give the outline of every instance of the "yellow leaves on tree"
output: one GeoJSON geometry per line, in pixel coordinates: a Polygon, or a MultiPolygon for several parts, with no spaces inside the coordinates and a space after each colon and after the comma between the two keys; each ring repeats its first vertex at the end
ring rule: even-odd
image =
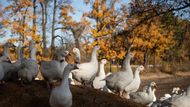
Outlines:
{"type": "Polygon", "coordinates": [[[133,40],[133,42],[134,48],[138,49],[135,51],[136,55],[137,58],[143,60],[144,56],[143,52],[149,52],[151,54],[157,54],[158,57],[160,57],[165,50],[169,49],[169,46],[174,45],[173,35],[172,31],[168,31],[168,30],[163,28],[161,24],[160,25],[159,21],[156,22],[152,22],[149,24],[144,24],[136,28],[133,33],[134,35],[134,37],[129,39],[133,40]]]}
{"type": "Polygon", "coordinates": [[[86,16],[95,21],[94,25],[92,27],[91,25],[90,31],[92,35],[92,37],[96,40],[91,44],[99,44],[101,48],[100,50],[101,58],[114,59],[122,59],[125,55],[126,52],[122,45],[124,41],[123,40],[125,39],[117,38],[113,39],[111,36],[121,24],[118,24],[121,22],[126,19],[125,15],[118,15],[119,11],[116,10],[115,7],[117,0],[111,0],[111,2],[108,2],[104,0],[94,0],[94,2],[92,4],[92,9],[86,16]]]}

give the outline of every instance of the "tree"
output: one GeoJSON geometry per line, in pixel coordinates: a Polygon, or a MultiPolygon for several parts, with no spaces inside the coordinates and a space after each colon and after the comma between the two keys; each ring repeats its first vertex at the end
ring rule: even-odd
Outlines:
{"type": "Polygon", "coordinates": [[[46,31],[47,19],[48,21],[47,17],[48,13],[47,15],[47,9],[48,1],[46,0],[41,0],[40,2],[42,14],[42,36],[43,40],[42,38],[43,48],[43,56],[47,47],[47,45],[46,38],[47,40],[46,35],[46,31]]]}
{"type": "Polygon", "coordinates": [[[53,5],[54,3],[53,10],[53,14],[52,18],[53,16],[52,21],[52,31],[51,44],[51,52],[53,55],[54,53],[52,53],[54,51],[55,49],[55,45],[54,47],[55,43],[53,42],[55,42],[54,38],[55,40],[55,25],[56,19],[55,21],[56,11],[56,6],[57,8],[56,4],[57,0],[54,0],[54,1],[53,5]]]}
{"type": "Polygon", "coordinates": [[[62,27],[56,28],[56,30],[61,29],[64,31],[71,31],[73,35],[75,43],[75,46],[81,50],[80,41],[81,38],[85,30],[89,27],[90,23],[88,20],[87,21],[85,17],[83,17],[82,16],[81,21],[78,22],[72,19],[72,18],[69,14],[69,13],[73,13],[74,12],[73,7],[69,4],[64,4],[66,5],[62,5],[60,9],[61,9],[60,17],[63,19],[59,22],[62,24],[62,27]]]}
{"type": "Polygon", "coordinates": [[[95,45],[98,44],[101,46],[101,50],[100,52],[101,56],[102,56],[111,60],[111,59],[115,59],[117,58],[122,59],[124,56],[126,52],[125,48],[122,46],[121,45],[124,41],[119,38],[115,37],[117,38],[112,37],[112,34],[116,31],[120,29],[122,29],[124,20],[126,19],[124,18],[128,15],[127,12],[122,11],[120,10],[124,10],[127,8],[123,5],[120,5],[120,7],[117,11],[115,7],[116,3],[119,3],[118,0],[112,0],[108,2],[107,0],[96,0],[91,3],[92,7],[92,9],[88,14],[87,12],[86,16],[95,21],[95,25],[91,27],[91,33],[93,37],[95,40],[93,44],[95,45]],[[115,42],[116,43],[118,44],[116,45],[121,47],[119,48],[120,47],[115,48],[116,46],[115,42]],[[120,40],[122,41],[119,41],[120,40]]]}
{"type": "Polygon", "coordinates": [[[181,0],[177,1],[165,0],[161,1],[153,0],[132,0],[132,2],[130,4],[130,9],[129,7],[130,13],[130,18],[136,17],[137,16],[141,16],[141,18],[137,21],[130,27],[126,29],[121,30],[114,33],[115,36],[119,35],[128,34],[138,26],[145,23],[150,20],[154,18],[155,17],[166,15],[167,13],[174,12],[178,12],[178,14],[182,16],[184,14],[188,13],[189,11],[190,1],[188,0],[181,0]]]}

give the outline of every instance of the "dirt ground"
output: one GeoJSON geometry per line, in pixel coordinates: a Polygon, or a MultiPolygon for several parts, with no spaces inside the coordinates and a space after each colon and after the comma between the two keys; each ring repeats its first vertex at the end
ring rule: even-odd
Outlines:
{"type": "MultiPolygon", "coordinates": [[[[18,82],[9,82],[2,86],[0,86],[0,107],[49,107],[49,101],[50,89],[47,89],[44,81],[34,81],[34,82],[25,86],[24,87],[20,86],[18,82]]],[[[94,89],[82,86],[71,86],[71,90],[73,94],[73,106],[71,107],[142,107],[144,106],[135,103],[130,100],[123,99],[116,95],[99,91],[94,89]]],[[[156,92],[156,95],[158,99],[166,93],[170,93],[173,87],[179,87],[183,89],[186,89],[189,84],[190,86],[190,77],[189,75],[187,76],[171,76],[163,78],[153,78],[143,79],[142,82],[140,90],[145,85],[149,84],[151,81],[155,81],[157,84],[158,88],[156,92]]]]}

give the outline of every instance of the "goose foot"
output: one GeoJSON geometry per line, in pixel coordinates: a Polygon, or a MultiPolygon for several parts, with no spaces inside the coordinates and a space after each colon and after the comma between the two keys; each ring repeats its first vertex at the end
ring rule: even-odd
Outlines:
{"type": "Polygon", "coordinates": [[[130,99],[129,93],[125,92],[123,92],[123,96],[122,94],[123,98],[130,99]]]}
{"type": "Polygon", "coordinates": [[[84,81],[81,83],[85,86],[93,88],[92,87],[92,86],[90,82],[84,81]]]}
{"type": "Polygon", "coordinates": [[[20,85],[21,87],[25,87],[25,85],[23,81],[21,79],[20,85]]]}
{"type": "Polygon", "coordinates": [[[119,91],[119,95],[122,99],[123,97],[123,91],[119,91]]]}

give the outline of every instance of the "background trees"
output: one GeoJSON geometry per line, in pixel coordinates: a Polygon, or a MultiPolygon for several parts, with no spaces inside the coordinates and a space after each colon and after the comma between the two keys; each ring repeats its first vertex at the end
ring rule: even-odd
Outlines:
{"type": "Polygon", "coordinates": [[[51,56],[47,54],[49,51],[52,57],[58,45],[65,48],[69,46],[68,44],[73,44],[81,50],[83,50],[81,54],[89,54],[93,46],[97,44],[101,45],[100,58],[106,58],[112,61],[121,62],[125,55],[129,47],[133,44],[132,50],[135,54],[135,63],[140,64],[157,64],[155,63],[174,61],[180,62],[189,61],[190,55],[190,50],[189,46],[190,42],[189,38],[190,30],[190,24],[189,20],[190,16],[190,0],[180,0],[176,1],[168,0],[132,0],[128,2],[121,0],[84,0],[79,2],[90,8],[81,12],[82,16],[77,19],[73,17],[78,12],[72,3],[77,1],[67,0],[7,0],[6,3],[1,2],[0,23],[0,35],[6,35],[9,40],[10,38],[8,35],[12,34],[10,42],[23,41],[26,45],[31,38],[37,42],[40,49],[41,56],[51,56]],[[61,40],[61,44],[56,43],[59,38],[61,40]]]}

